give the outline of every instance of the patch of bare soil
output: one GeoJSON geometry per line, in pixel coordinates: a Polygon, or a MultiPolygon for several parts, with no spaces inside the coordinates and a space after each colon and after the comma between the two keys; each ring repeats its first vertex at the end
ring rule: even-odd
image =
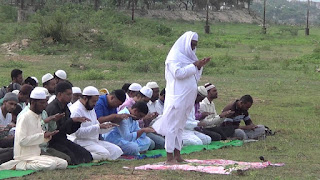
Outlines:
{"type": "MultiPolygon", "coordinates": [[[[168,10],[136,10],[135,16],[141,17],[154,18],[162,18],[172,20],[198,21],[205,21],[206,19],[206,11],[198,11],[180,10],[176,10],[172,11],[168,10]]],[[[231,10],[217,11],[209,11],[209,22],[212,23],[219,22],[250,23],[257,24],[261,24],[262,20],[261,18],[257,16],[253,13],[251,11],[250,15],[248,9],[237,10],[239,9],[229,9],[231,10]]],[[[129,15],[131,14],[131,11],[127,10],[128,11],[124,11],[129,15]]]]}

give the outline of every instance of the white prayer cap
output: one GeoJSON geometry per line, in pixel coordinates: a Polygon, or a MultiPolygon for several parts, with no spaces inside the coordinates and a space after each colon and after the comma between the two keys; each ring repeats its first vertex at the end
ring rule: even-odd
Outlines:
{"type": "Polygon", "coordinates": [[[85,87],[82,93],[82,95],[89,96],[99,96],[100,95],[98,89],[92,86],[88,86],[86,87],[85,87]]]}
{"type": "Polygon", "coordinates": [[[195,33],[192,38],[192,40],[198,41],[198,35],[199,34],[195,33]]]}
{"type": "Polygon", "coordinates": [[[33,76],[31,78],[35,80],[37,82],[35,83],[39,83],[37,78],[33,76]]]}
{"type": "Polygon", "coordinates": [[[46,96],[48,96],[46,97],[50,96],[50,94],[46,88],[42,87],[36,87],[33,89],[39,89],[44,91],[46,96]]]}
{"type": "Polygon", "coordinates": [[[215,86],[214,85],[210,83],[206,83],[204,86],[206,89],[208,91],[213,88],[215,88],[215,86]]]}
{"type": "Polygon", "coordinates": [[[18,95],[20,91],[18,90],[14,90],[11,92],[15,94],[18,95]]]}
{"type": "Polygon", "coordinates": [[[132,91],[140,91],[140,90],[142,87],[140,84],[136,83],[132,83],[129,87],[128,89],[132,91]]]}
{"type": "Polygon", "coordinates": [[[52,74],[48,73],[43,76],[42,77],[42,83],[44,83],[53,79],[54,77],[52,74]]]}
{"type": "Polygon", "coordinates": [[[81,94],[82,93],[80,88],[78,87],[72,87],[72,93],[74,94],[78,93],[81,94]]]}
{"type": "Polygon", "coordinates": [[[63,70],[57,70],[55,73],[56,76],[61,79],[66,80],[67,79],[67,75],[65,71],[63,70]]]}
{"type": "Polygon", "coordinates": [[[148,87],[152,89],[155,88],[159,88],[158,84],[155,82],[148,82],[146,85],[146,87],[148,87]]]}
{"type": "Polygon", "coordinates": [[[203,86],[198,86],[198,94],[204,97],[207,97],[208,94],[206,88],[203,86]]]}
{"type": "Polygon", "coordinates": [[[149,98],[151,98],[153,93],[152,89],[148,87],[145,86],[141,88],[140,91],[142,94],[149,98]]]}
{"type": "Polygon", "coordinates": [[[30,98],[33,99],[46,99],[46,95],[44,90],[38,88],[36,88],[33,90],[32,91],[30,95],[30,98]]]}

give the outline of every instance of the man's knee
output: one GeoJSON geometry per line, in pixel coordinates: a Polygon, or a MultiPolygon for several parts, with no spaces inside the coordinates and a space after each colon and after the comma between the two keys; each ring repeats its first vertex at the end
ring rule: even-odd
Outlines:
{"type": "Polygon", "coordinates": [[[183,144],[184,146],[193,145],[203,145],[203,143],[201,139],[196,136],[192,137],[187,138],[189,139],[183,139],[183,144]]]}
{"type": "Polygon", "coordinates": [[[137,143],[129,142],[131,143],[129,143],[125,145],[121,146],[121,148],[125,155],[139,155],[139,147],[137,143]]]}
{"type": "Polygon", "coordinates": [[[245,132],[241,129],[235,129],[234,135],[233,136],[242,140],[248,139],[248,138],[245,132]]]}

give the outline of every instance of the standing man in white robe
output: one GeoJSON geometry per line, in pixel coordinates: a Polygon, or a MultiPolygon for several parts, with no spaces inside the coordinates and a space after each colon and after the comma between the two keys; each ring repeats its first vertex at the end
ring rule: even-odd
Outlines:
{"type": "Polygon", "coordinates": [[[21,170],[40,170],[47,169],[51,170],[56,169],[65,169],[68,164],[66,160],[60,158],[49,156],[44,155],[40,155],[41,151],[39,145],[44,142],[48,142],[58,131],[48,132],[43,132],[41,125],[41,112],[45,109],[47,105],[47,101],[46,96],[44,91],[40,89],[36,89],[31,92],[30,98],[31,100],[30,110],[29,110],[19,117],[17,122],[15,134],[14,153],[14,160],[5,163],[0,166],[0,170],[6,169],[21,170]]]}
{"type": "Polygon", "coordinates": [[[84,88],[82,95],[79,100],[72,105],[70,107],[71,114],[71,118],[78,117],[85,117],[91,120],[81,123],[81,127],[75,132],[76,139],[73,141],[86,149],[90,152],[94,160],[114,160],[121,156],[123,153],[120,147],[116,145],[109,142],[99,140],[99,134],[103,134],[109,132],[115,124],[109,122],[100,124],[98,120],[97,121],[97,116],[95,112],[94,107],[99,98],[99,90],[92,86],[87,86],[89,87],[84,88]]]}
{"type": "Polygon", "coordinates": [[[164,112],[162,118],[155,122],[153,126],[157,133],[165,136],[165,148],[167,152],[167,164],[172,164],[185,161],[181,158],[180,153],[182,146],[182,133],[188,116],[193,108],[197,93],[197,83],[201,76],[203,66],[210,61],[210,58],[205,58],[199,61],[195,53],[198,40],[198,34],[189,30],[181,36],[175,43],[168,54],[165,64],[166,92],[166,100],[164,106],[164,112]]]}

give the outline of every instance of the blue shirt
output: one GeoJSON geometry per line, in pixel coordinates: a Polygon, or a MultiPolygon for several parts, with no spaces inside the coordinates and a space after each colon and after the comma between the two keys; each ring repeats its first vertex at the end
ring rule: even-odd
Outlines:
{"type": "MultiPolygon", "coordinates": [[[[127,118],[129,119],[125,119],[121,121],[118,127],[114,127],[112,131],[110,133],[106,134],[103,135],[104,140],[113,143],[117,145],[123,145],[128,143],[129,142],[136,142],[137,138],[137,131],[141,129],[140,128],[139,125],[137,121],[132,119],[132,117],[127,118]]],[[[126,107],[117,114],[130,114],[129,110],[126,107]]],[[[138,138],[142,138],[146,137],[146,134],[144,133],[138,138]]]]}
{"type": "Polygon", "coordinates": [[[99,98],[94,108],[98,119],[101,117],[106,116],[113,114],[117,114],[117,109],[115,108],[110,108],[108,105],[107,95],[108,94],[99,96],[99,98]]]}

